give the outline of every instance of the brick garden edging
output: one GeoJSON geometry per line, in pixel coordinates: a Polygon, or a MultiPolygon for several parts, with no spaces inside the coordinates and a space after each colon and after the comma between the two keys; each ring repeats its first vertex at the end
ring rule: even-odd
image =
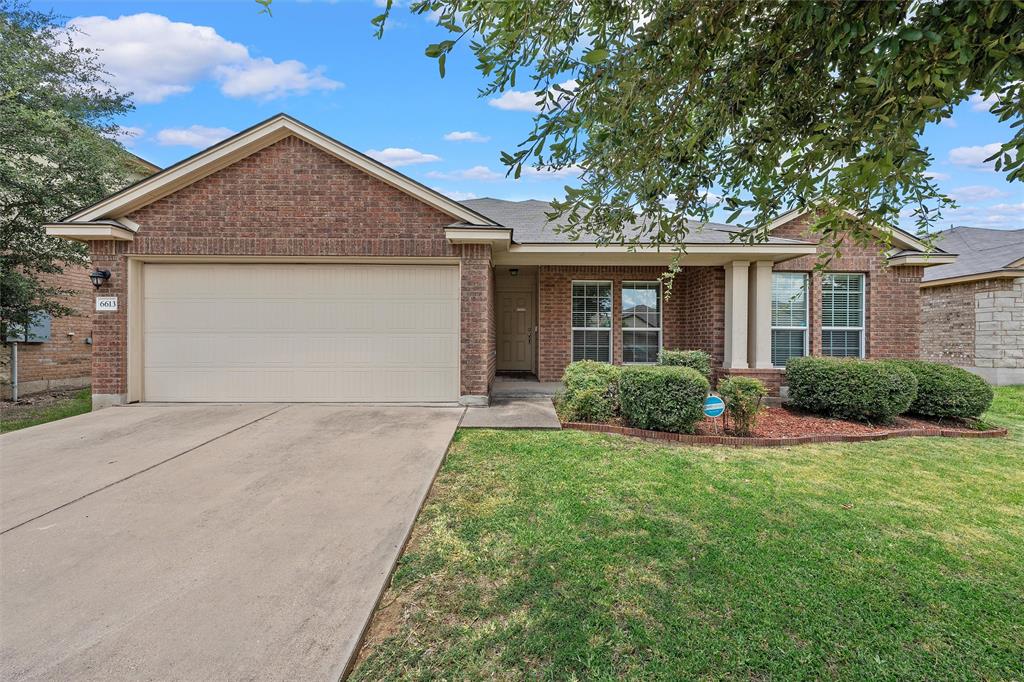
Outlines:
{"type": "Polygon", "coordinates": [[[774,438],[698,435],[664,432],[633,428],[608,424],[570,422],[561,424],[564,429],[609,433],[642,438],[652,440],[699,445],[720,445],[758,447],[777,447],[815,443],[876,441],[901,437],[948,437],[971,438],[993,438],[1006,436],[1008,432],[1004,428],[981,431],[963,431],[938,427],[918,428],[906,428],[870,434],[840,434],[808,436],[778,437],[774,438]]]}

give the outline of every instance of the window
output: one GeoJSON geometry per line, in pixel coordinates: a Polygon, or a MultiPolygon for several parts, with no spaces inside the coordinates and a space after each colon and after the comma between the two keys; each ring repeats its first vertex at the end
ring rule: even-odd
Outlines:
{"type": "Polygon", "coordinates": [[[771,332],[772,352],[772,364],[777,367],[783,367],[789,358],[807,355],[808,305],[807,287],[809,278],[803,273],[792,273],[778,272],[772,274],[771,332]]]}
{"type": "Polygon", "coordinates": [[[860,274],[846,274],[830,273],[823,276],[822,285],[822,353],[827,356],[842,357],[863,357],[864,308],[864,276],[860,274]]]}
{"type": "Polygon", "coordinates": [[[622,286],[622,311],[621,313],[623,362],[628,363],[656,363],[661,347],[661,288],[659,282],[624,282],[622,286]]]}
{"type": "Polygon", "coordinates": [[[612,286],[611,282],[572,282],[572,361],[591,360],[602,362],[611,362],[611,344],[612,286]]]}

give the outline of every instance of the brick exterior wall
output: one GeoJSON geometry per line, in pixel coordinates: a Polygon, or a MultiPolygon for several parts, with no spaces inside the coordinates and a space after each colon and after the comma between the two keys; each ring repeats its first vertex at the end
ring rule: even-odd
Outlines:
{"type": "MultiPolygon", "coordinates": [[[[885,267],[885,260],[878,247],[845,244],[842,255],[830,264],[829,271],[865,273],[865,356],[869,358],[919,357],[922,326],[919,285],[924,269],[920,267],[885,267]]],[[[664,301],[663,347],[673,349],[700,349],[711,353],[715,370],[713,380],[732,375],[752,376],[765,382],[775,396],[785,381],[782,370],[723,370],[725,326],[725,275],[723,267],[684,267],[674,280],[671,296],[664,301]]],[[[655,279],[665,270],[657,267],[545,266],[540,268],[538,278],[539,380],[557,381],[571,359],[571,282],[576,279],[613,281],[613,362],[621,364],[621,281],[655,279]]],[[[805,272],[810,275],[809,351],[813,355],[821,355],[821,276],[813,271],[817,258],[809,256],[777,264],[773,270],[805,272]]],[[[817,241],[808,229],[809,217],[802,217],[776,229],[774,236],[817,241]]]]}
{"type": "MultiPolygon", "coordinates": [[[[571,303],[572,281],[612,281],[612,355],[614,364],[622,364],[621,289],[623,281],[657,281],[667,270],[659,266],[541,266],[538,271],[538,378],[542,381],[558,381],[571,359],[571,303]]],[[[672,281],[671,290],[663,285],[663,316],[662,345],[669,349],[707,349],[721,364],[724,323],[724,272],[719,268],[684,268],[672,281]],[[709,326],[704,322],[714,320],[709,326]]]]}
{"type": "Polygon", "coordinates": [[[93,242],[93,265],[111,270],[112,278],[99,293],[120,296],[119,312],[96,314],[93,365],[93,394],[119,395],[126,393],[127,256],[154,255],[442,257],[461,259],[462,303],[461,394],[487,395],[494,371],[493,290],[489,247],[480,245],[454,246],[445,239],[444,229],[454,218],[294,137],[288,137],[127,216],[141,226],[133,242],[93,242]]]}
{"type": "Polygon", "coordinates": [[[922,289],[923,310],[922,358],[962,367],[998,370],[1024,370],[1024,277],[961,283],[922,289]]]}
{"type": "MultiPolygon", "coordinates": [[[[827,266],[830,272],[853,272],[865,274],[865,358],[915,358],[919,356],[922,326],[920,298],[920,284],[924,268],[917,266],[885,267],[885,258],[876,245],[861,246],[850,243],[842,246],[842,255],[827,266]]],[[[810,284],[810,314],[809,343],[811,355],[821,355],[821,275],[812,272],[816,262],[815,257],[808,256],[775,265],[774,271],[799,271],[811,273],[810,284]]],[[[810,216],[803,216],[775,229],[773,236],[817,241],[817,237],[808,231],[810,216]]]]}
{"type": "MultiPolygon", "coordinates": [[[[42,343],[21,343],[18,347],[19,396],[58,388],[81,387],[89,384],[92,347],[85,342],[92,335],[93,288],[88,277],[89,268],[77,266],[66,266],[63,273],[42,276],[42,280],[49,286],[72,291],[70,295],[64,297],[63,303],[74,310],[74,315],[52,319],[50,340],[42,343]]],[[[11,396],[11,347],[4,343],[0,349],[0,393],[5,398],[11,396]]]]}

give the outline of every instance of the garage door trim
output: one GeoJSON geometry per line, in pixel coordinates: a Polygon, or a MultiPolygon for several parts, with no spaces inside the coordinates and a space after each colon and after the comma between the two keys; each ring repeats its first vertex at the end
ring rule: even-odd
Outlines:
{"type": "MultiPolygon", "coordinates": [[[[206,264],[297,264],[412,265],[459,266],[458,280],[459,300],[455,308],[456,321],[455,325],[459,338],[460,353],[456,363],[458,391],[461,395],[461,335],[462,331],[461,290],[461,260],[454,257],[368,257],[346,256],[206,256],[141,255],[127,257],[127,351],[126,355],[127,375],[127,402],[141,402],[145,396],[144,375],[145,352],[143,322],[144,318],[143,303],[145,299],[143,271],[147,263],[206,264]]],[[[117,313],[96,313],[100,315],[117,313]]]]}

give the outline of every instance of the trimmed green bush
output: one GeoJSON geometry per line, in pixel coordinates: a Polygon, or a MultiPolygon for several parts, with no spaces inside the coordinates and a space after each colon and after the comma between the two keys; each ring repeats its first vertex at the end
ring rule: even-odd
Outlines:
{"type": "Polygon", "coordinates": [[[961,368],[939,363],[915,360],[893,360],[886,362],[903,367],[913,372],[917,380],[918,386],[917,396],[909,408],[910,412],[922,416],[936,418],[977,418],[988,409],[994,397],[993,389],[984,379],[961,368]]]}
{"type": "Polygon", "coordinates": [[[659,354],[658,364],[665,366],[681,366],[693,368],[703,375],[706,379],[710,379],[712,372],[711,357],[707,352],[699,350],[662,350],[659,354]]]}
{"type": "MultiPolygon", "coordinates": [[[[564,391],[556,402],[560,409],[559,415],[567,414],[579,408],[573,406],[581,393],[595,389],[605,396],[612,416],[619,413],[619,379],[621,367],[606,363],[584,360],[569,364],[563,374],[564,391]]],[[[584,399],[589,405],[595,399],[591,396],[584,399]]],[[[599,421],[597,420],[567,419],[565,421],[599,421]]]]}
{"type": "Polygon", "coordinates": [[[638,428],[684,433],[692,433],[695,425],[703,416],[703,402],[709,392],[709,382],[701,373],[691,367],[671,366],[629,366],[622,370],[619,381],[620,412],[628,424],[638,428]]]}
{"type": "Polygon", "coordinates": [[[615,414],[612,401],[606,389],[591,387],[575,392],[571,399],[563,398],[556,407],[560,420],[564,422],[587,422],[600,423],[610,421],[615,414]]]}
{"type": "Polygon", "coordinates": [[[910,370],[890,362],[875,362],[853,359],[801,357],[790,359],[786,366],[786,381],[789,387],[789,400],[794,406],[810,412],[839,418],[882,423],[889,423],[897,416],[907,411],[917,396],[917,380],[910,370]]]}
{"type": "Polygon", "coordinates": [[[763,398],[767,396],[768,392],[764,384],[759,380],[748,377],[737,376],[719,380],[717,391],[726,403],[726,410],[732,421],[733,429],[738,435],[747,436],[751,433],[756,423],[757,416],[762,408],[763,398]]]}

